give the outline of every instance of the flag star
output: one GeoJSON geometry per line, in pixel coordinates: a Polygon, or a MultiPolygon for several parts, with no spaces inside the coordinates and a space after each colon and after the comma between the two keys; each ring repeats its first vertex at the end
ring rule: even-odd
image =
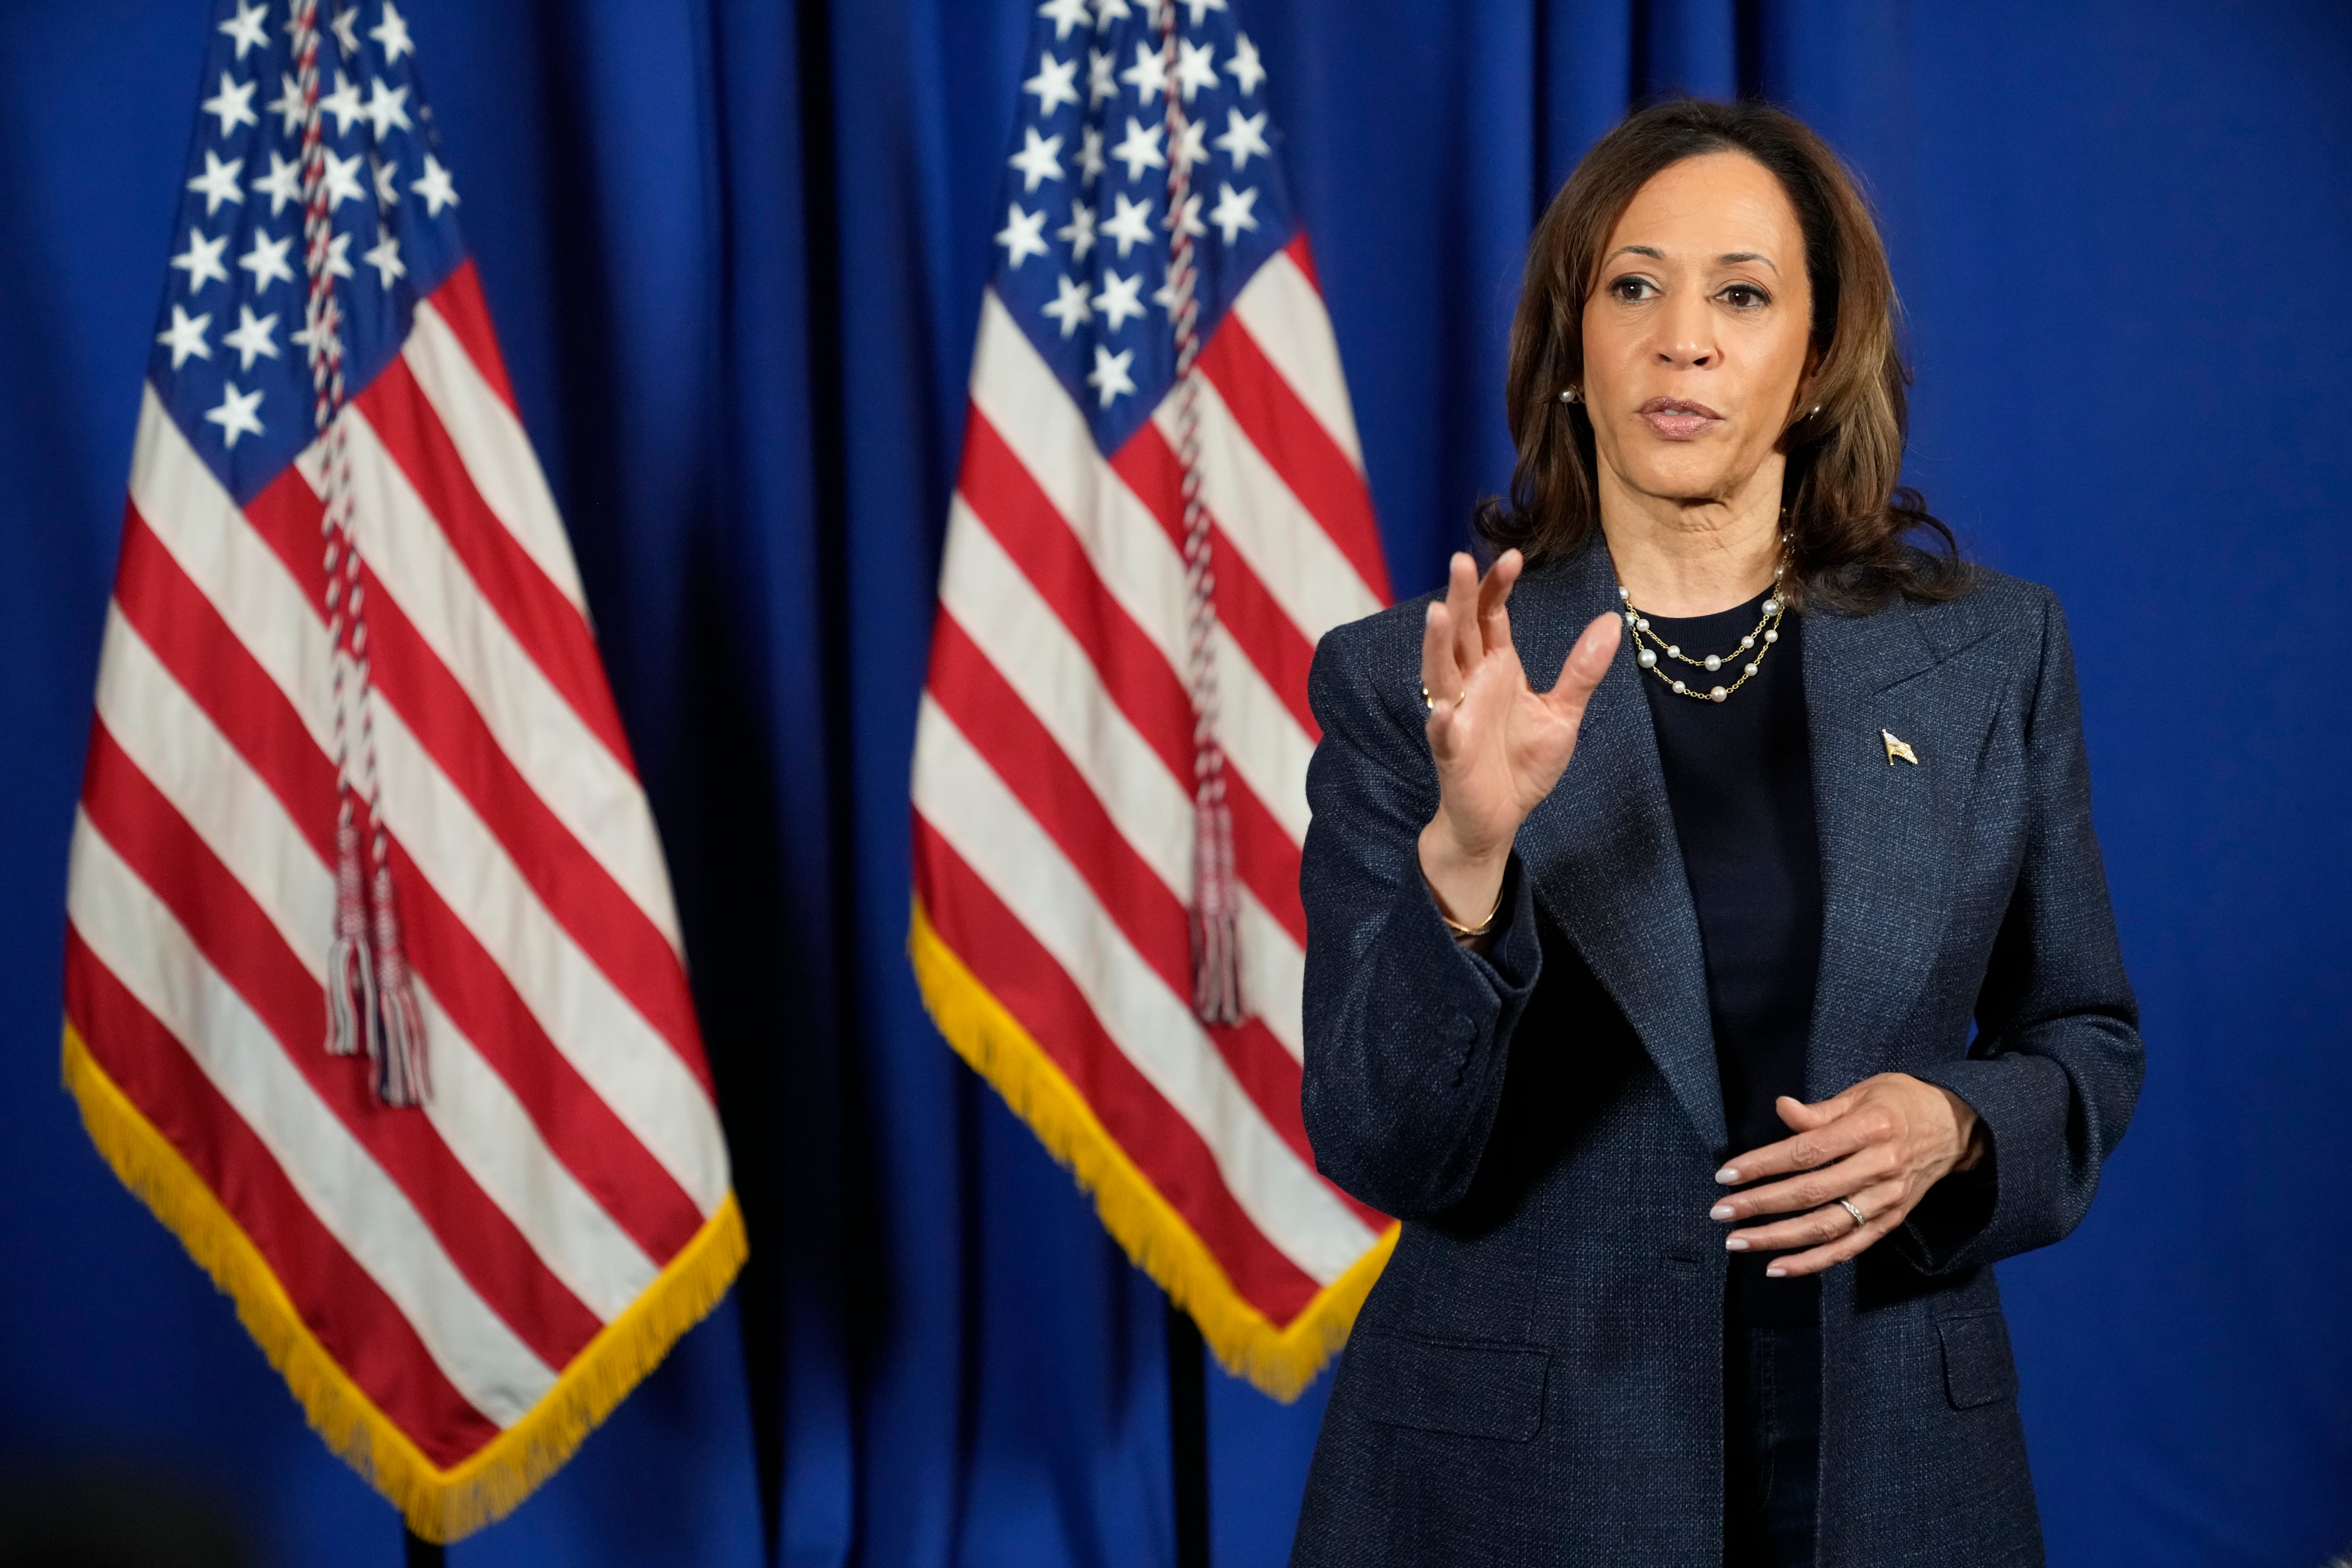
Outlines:
{"type": "Polygon", "coordinates": [[[1062,103],[1076,104],[1080,100],[1075,86],[1075,77],[1078,63],[1075,57],[1067,61],[1058,61],[1049,53],[1041,53],[1039,72],[1023,83],[1023,91],[1035,95],[1039,100],[1038,114],[1049,118],[1062,103]]]}
{"type": "Polygon", "coordinates": [[[370,100],[362,113],[371,123],[374,139],[381,142],[392,129],[409,130],[413,125],[404,107],[409,89],[406,86],[389,89],[381,79],[371,79],[370,100]]]}
{"type": "Polygon", "coordinates": [[[351,278],[354,276],[354,270],[348,258],[348,248],[352,237],[348,233],[337,233],[331,237],[325,269],[331,277],[351,278]]]}
{"type": "Polygon", "coordinates": [[[1220,182],[1220,200],[1209,215],[1209,222],[1217,226],[1223,232],[1223,242],[1229,246],[1236,243],[1240,231],[1258,229],[1259,224],[1252,210],[1259,190],[1254,186],[1237,194],[1230,184],[1220,182]]]}
{"type": "Polygon", "coordinates": [[[1089,48],[1088,55],[1089,110],[1108,100],[1115,100],[1120,94],[1112,71],[1116,62],[1114,54],[1089,48]]]}
{"type": "Polygon", "coordinates": [[[251,247],[236,264],[253,274],[253,290],[257,299],[277,280],[293,282],[294,273],[287,258],[294,239],[293,234],[273,241],[257,226],[254,232],[251,247]]]}
{"type": "Polygon", "coordinates": [[[397,237],[388,232],[380,236],[377,244],[362,254],[362,261],[379,270],[381,288],[389,289],[395,279],[405,276],[406,268],[400,258],[397,237]]]}
{"type": "Polygon", "coordinates": [[[1098,389],[1100,407],[1107,409],[1118,395],[1135,393],[1136,387],[1128,371],[1134,355],[1134,350],[1123,350],[1115,354],[1098,343],[1095,348],[1095,367],[1085,379],[1087,384],[1098,389]]]}
{"type": "Polygon", "coordinates": [[[1108,30],[1116,22],[1127,19],[1133,14],[1126,0],[1096,0],[1096,27],[1098,32],[1108,30]]]}
{"type": "Polygon", "coordinates": [[[306,323],[304,327],[289,333],[289,342],[309,351],[315,348],[326,349],[332,347],[334,341],[333,318],[333,303],[331,297],[326,302],[330,324],[322,331],[311,325],[311,309],[306,304],[306,323]]]}
{"type": "Polygon", "coordinates": [[[225,200],[242,205],[243,195],[236,179],[245,160],[237,159],[223,163],[213,152],[206,150],[204,154],[205,164],[205,173],[186,182],[186,189],[203,195],[206,200],[206,216],[212,216],[225,200]]]}
{"type": "Polygon", "coordinates": [[[210,279],[226,282],[230,277],[221,259],[230,238],[226,234],[215,239],[207,239],[192,226],[188,250],[170,258],[169,267],[187,271],[190,297],[197,295],[210,279]]]}
{"type": "Polygon", "coordinates": [[[1106,330],[1114,332],[1119,330],[1129,317],[1140,317],[1149,312],[1139,298],[1143,274],[1139,272],[1130,278],[1122,279],[1115,269],[1107,269],[1104,278],[1104,289],[1092,300],[1092,307],[1106,318],[1106,330]]]}
{"type": "Polygon", "coordinates": [[[307,113],[299,82],[293,75],[281,72],[281,94],[266,106],[268,110],[280,115],[282,134],[292,137],[301,130],[307,113]]]}
{"type": "Polygon", "coordinates": [[[1065,275],[1057,279],[1057,299],[1042,308],[1042,313],[1061,322],[1061,337],[1067,339],[1080,323],[1092,320],[1086,285],[1065,275]]]}
{"type": "Polygon", "coordinates": [[[1140,203],[1134,202],[1123,193],[1115,193],[1117,209],[1113,217],[1100,226],[1099,237],[1118,240],[1119,257],[1124,259],[1136,243],[1150,243],[1152,237],[1150,224],[1154,203],[1149,198],[1140,203]]]}
{"type": "Polygon", "coordinates": [[[1126,138],[1110,151],[1110,156],[1129,164],[1128,181],[1132,182],[1140,178],[1145,167],[1164,168],[1167,163],[1159,144],[1163,128],[1160,123],[1146,128],[1135,118],[1128,117],[1126,138]]]}
{"type": "Polygon", "coordinates": [[[204,414],[204,419],[222,426],[224,445],[232,449],[242,434],[262,434],[264,427],[255,413],[264,395],[260,388],[242,395],[232,381],[224,384],[224,399],[220,405],[204,414]]]}
{"type": "Polygon", "coordinates": [[[1060,42],[1075,27],[1090,27],[1093,23],[1087,0],[1048,0],[1037,9],[1035,15],[1054,21],[1055,25],[1055,41],[1060,42]]]}
{"type": "Polygon", "coordinates": [[[1192,102],[1197,89],[1204,87],[1213,91],[1217,86],[1213,44],[1195,45],[1180,37],[1178,41],[1179,57],[1176,68],[1176,79],[1181,89],[1184,101],[1192,102]]]}
{"type": "Polygon", "coordinates": [[[270,197],[271,216],[277,216],[289,203],[299,203],[301,199],[299,163],[286,159],[273,148],[269,152],[271,166],[268,175],[250,184],[248,188],[270,197]]]}
{"type": "Polygon", "coordinates": [[[205,335],[212,318],[208,312],[190,318],[180,305],[173,303],[171,307],[173,320],[169,328],[157,335],[156,342],[167,345],[171,351],[173,370],[178,370],[189,356],[209,359],[211,355],[205,335]]]}
{"type": "Polygon", "coordinates": [[[1271,159],[1271,148],[1264,138],[1263,132],[1268,117],[1265,110],[1244,119],[1238,109],[1228,108],[1228,131],[1215,139],[1214,144],[1228,153],[1237,172],[1244,168],[1250,156],[1254,154],[1271,159]]]}
{"type": "Polygon", "coordinates": [[[373,171],[376,198],[381,211],[386,211],[398,205],[400,198],[397,181],[398,164],[396,160],[383,160],[371,156],[371,166],[373,171]]]}
{"type": "Polygon", "coordinates": [[[342,54],[347,58],[356,57],[360,50],[356,30],[359,11],[355,5],[335,15],[331,24],[331,29],[334,34],[342,54]]]}
{"type": "Polygon", "coordinates": [[[1068,241],[1072,247],[1073,262],[1082,262],[1097,242],[1096,209],[1085,203],[1073,201],[1071,211],[1071,221],[1055,232],[1056,237],[1068,241]]]}
{"type": "Polygon", "coordinates": [[[241,356],[240,370],[249,372],[256,357],[277,358],[280,356],[272,333],[279,317],[274,313],[257,319],[249,306],[239,304],[240,322],[237,328],[225,334],[223,342],[225,346],[238,353],[241,356]]]}
{"type": "Polygon", "coordinates": [[[1167,70],[1160,51],[1148,43],[1139,41],[1136,46],[1135,64],[1119,74],[1119,79],[1134,85],[1138,90],[1139,103],[1147,103],[1165,92],[1168,83],[1167,70]]]}
{"type": "Polygon", "coordinates": [[[1192,294],[1192,272],[1188,268],[1181,286],[1173,265],[1163,266],[1163,283],[1151,296],[1152,300],[1165,309],[1172,321],[1183,303],[1192,294]]]}
{"type": "Polygon", "coordinates": [[[252,98],[258,86],[258,81],[236,82],[229,71],[220,72],[220,89],[215,96],[203,101],[200,107],[202,112],[215,116],[220,121],[219,136],[226,138],[240,124],[258,124],[258,119],[251,106],[252,98]]]}
{"type": "Polygon", "coordinates": [[[434,154],[427,153],[425,157],[425,175],[411,184],[411,190],[424,198],[428,205],[428,217],[438,218],[443,207],[459,205],[459,198],[455,191],[450,172],[439,163],[434,154]]]}
{"type": "Polygon", "coordinates": [[[1253,95],[1267,74],[1260,62],[1259,52],[1246,34],[1237,34],[1234,46],[1225,67],[1226,73],[1234,79],[1244,97],[1253,95]]]}
{"type": "Polygon", "coordinates": [[[336,136],[340,137],[349,132],[354,121],[366,117],[366,110],[362,107],[358,86],[348,79],[340,68],[336,73],[336,91],[320,98],[319,106],[322,115],[332,114],[337,120],[336,136]]]}
{"type": "Polygon", "coordinates": [[[365,193],[357,174],[363,160],[360,154],[341,159],[331,149],[321,146],[324,163],[324,186],[330,211],[335,210],[346,200],[364,200],[365,193]]]}
{"type": "Polygon", "coordinates": [[[1009,205],[1007,226],[993,237],[994,243],[1007,247],[1007,265],[1016,271],[1029,255],[1045,256],[1051,248],[1043,238],[1043,226],[1048,215],[1043,208],[1033,214],[1024,212],[1016,202],[1009,205]]]}
{"type": "Polygon", "coordinates": [[[1077,166],[1082,177],[1082,184],[1090,186],[1106,168],[1102,132],[1099,127],[1088,123],[1082,130],[1081,147],[1077,156],[1077,166]]]}
{"type": "Polygon", "coordinates": [[[1206,231],[1200,219],[1199,210],[1202,198],[1200,193],[1195,192],[1187,196],[1181,207],[1163,220],[1163,226],[1174,229],[1181,226],[1184,233],[1196,237],[1204,235],[1206,231]]]}
{"type": "Polygon", "coordinates": [[[1024,143],[1023,150],[1007,160],[1010,165],[1024,175],[1024,192],[1034,192],[1043,179],[1060,181],[1064,175],[1058,154],[1065,138],[1059,135],[1049,138],[1041,138],[1034,127],[1024,126],[1024,143]]]}
{"type": "Polygon", "coordinates": [[[408,31],[405,19],[396,9],[393,0],[384,0],[382,21],[378,26],[369,29],[368,36],[377,40],[384,52],[387,63],[395,63],[406,53],[415,51],[415,46],[408,31]]]}
{"type": "Polygon", "coordinates": [[[267,51],[268,44],[264,20],[268,7],[266,2],[247,6],[243,0],[236,0],[235,16],[218,24],[216,30],[231,38],[236,46],[236,59],[240,65],[248,47],[258,47],[267,51]]]}
{"type": "Polygon", "coordinates": [[[1175,147],[1174,156],[1180,169],[1188,174],[1192,167],[1208,160],[1210,155],[1203,145],[1207,123],[1203,121],[1186,121],[1175,147]]]}
{"type": "Polygon", "coordinates": [[[1224,0],[1179,0],[1191,10],[1190,26],[1197,29],[1203,25],[1206,13],[1213,11],[1224,11],[1228,8],[1224,0]]]}

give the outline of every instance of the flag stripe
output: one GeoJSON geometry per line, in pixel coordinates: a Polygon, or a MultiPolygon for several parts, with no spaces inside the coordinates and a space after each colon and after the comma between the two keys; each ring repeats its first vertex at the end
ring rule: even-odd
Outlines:
{"type": "Polygon", "coordinates": [[[239,1117],[257,1132],[310,1207],[415,1328],[435,1362],[472,1406],[502,1427],[513,1423],[551,1387],[555,1375],[472,1290],[405,1197],[329,1110],[239,996],[200,954],[178,921],[146,889],[83,816],[78,819],[68,890],[68,916],[89,951],[181,1042],[239,1117]]]}
{"type": "Polygon", "coordinates": [[[157,1017],[126,989],[69,924],[66,933],[67,1010],[90,1055],[113,1083],[188,1163],[260,1253],[306,1326],[358,1387],[437,1464],[449,1467],[495,1436],[499,1428],[468,1403],[436,1364],[415,1326],[329,1228],[284,1173],[273,1153],[157,1017]]]}
{"type": "Polygon", "coordinates": [[[419,301],[418,313],[430,310],[455,338],[488,390],[519,417],[519,408],[482,289],[476,263],[469,258],[459,264],[426,300],[419,301]]]}
{"type": "MultiPolygon", "coordinates": [[[[1233,310],[1291,390],[1311,412],[1360,478],[1364,468],[1361,448],[1332,324],[1315,272],[1306,237],[1302,234],[1259,268],[1236,299],[1233,310]]],[[[1391,590],[1383,578],[1373,583],[1384,595],[1391,590]]]]}

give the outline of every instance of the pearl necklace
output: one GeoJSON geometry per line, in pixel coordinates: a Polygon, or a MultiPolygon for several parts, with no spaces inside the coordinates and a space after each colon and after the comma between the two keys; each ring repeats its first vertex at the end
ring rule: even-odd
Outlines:
{"type": "Polygon", "coordinates": [[[1654,633],[1648,619],[1631,603],[1630,591],[1620,583],[1618,589],[1626,622],[1633,637],[1638,665],[1667,683],[1675,694],[1720,703],[1757,674],[1766,652],[1780,639],[1779,625],[1787,608],[1776,587],[1785,571],[1785,563],[1774,573],[1775,590],[1763,601],[1759,621],[1729,657],[1712,654],[1695,658],[1654,633]],[[1729,686],[1717,685],[1700,691],[1659,665],[1659,654],[1713,674],[1752,650],[1753,656],[1744,663],[1741,673],[1729,686]]]}

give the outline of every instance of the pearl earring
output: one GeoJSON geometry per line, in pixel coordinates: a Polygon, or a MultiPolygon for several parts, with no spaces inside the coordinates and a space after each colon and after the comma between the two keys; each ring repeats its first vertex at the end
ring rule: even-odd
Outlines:
{"type": "Polygon", "coordinates": [[[1559,401],[1564,405],[1573,404],[1579,400],[1579,390],[1572,384],[1560,392],[1559,395],[1559,401]]]}

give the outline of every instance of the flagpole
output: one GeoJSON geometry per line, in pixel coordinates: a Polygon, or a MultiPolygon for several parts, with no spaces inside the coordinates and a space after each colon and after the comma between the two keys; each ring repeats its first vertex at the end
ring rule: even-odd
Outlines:
{"type": "Polygon", "coordinates": [[[1165,1307],[1176,1568],[1207,1568],[1210,1561],[1207,1432],[1206,1427],[1204,1345],[1200,1331],[1189,1314],[1170,1300],[1165,1307]]]}
{"type": "Polygon", "coordinates": [[[446,1558],[445,1546],[424,1539],[404,1526],[404,1568],[446,1568],[446,1558]]]}

